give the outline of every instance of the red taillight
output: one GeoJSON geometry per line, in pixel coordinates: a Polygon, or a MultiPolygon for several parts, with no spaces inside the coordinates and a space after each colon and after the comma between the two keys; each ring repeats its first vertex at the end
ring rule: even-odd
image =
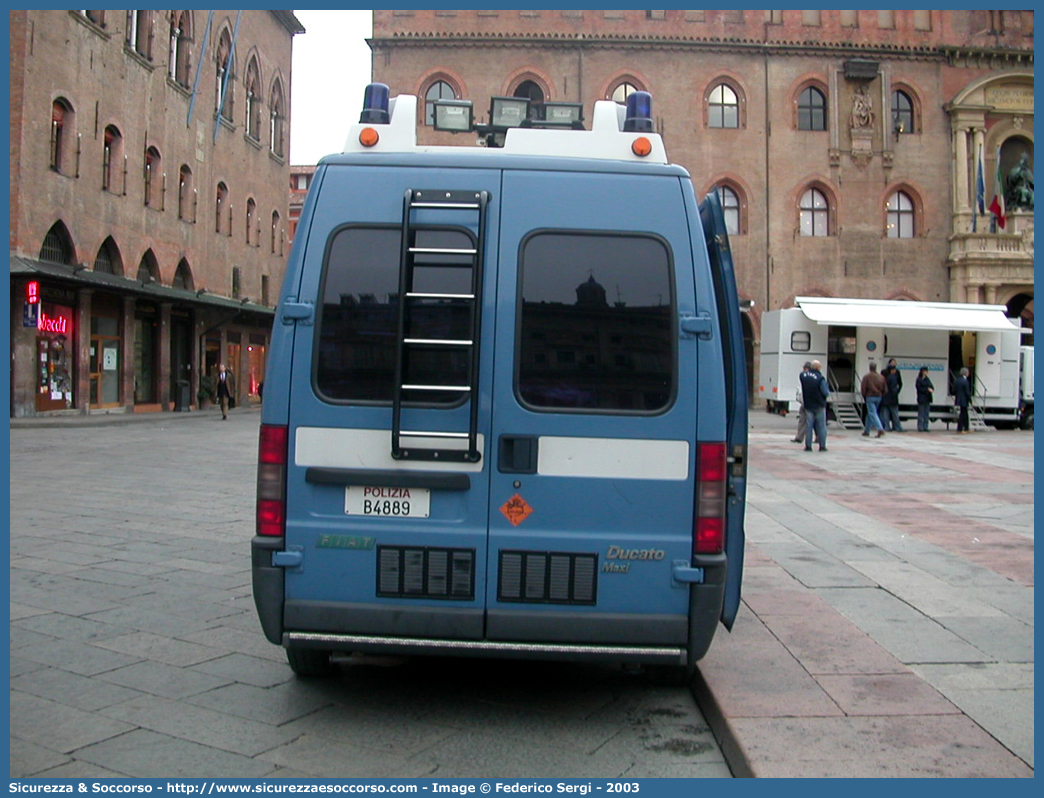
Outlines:
{"type": "Polygon", "coordinates": [[[288,430],[287,426],[261,425],[260,432],[258,457],[257,496],[256,515],[256,534],[264,536],[283,536],[285,532],[285,487],[288,444],[288,430]]]}
{"type": "Polygon", "coordinates": [[[726,470],[726,444],[722,443],[697,443],[696,508],[693,546],[696,554],[718,554],[724,549],[725,527],[726,470]]]}
{"type": "Polygon", "coordinates": [[[261,425],[260,433],[258,463],[285,465],[287,458],[287,450],[288,430],[287,426],[261,425]]]}

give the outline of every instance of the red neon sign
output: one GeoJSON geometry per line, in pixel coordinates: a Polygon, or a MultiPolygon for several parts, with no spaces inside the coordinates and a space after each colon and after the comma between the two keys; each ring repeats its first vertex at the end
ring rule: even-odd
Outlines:
{"type": "Polygon", "coordinates": [[[29,281],[26,286],[26,302],[29,304],[37,304],[39,301],[39,286],[38,281],[29,281]]]}
{"type": "Polygon", "coordinates": [[[62,334],[67,334],[68,326],[68,320],[63,316],[59,316],[55,318],[49,318],[41,311],[37,325],[38,329],[47,332],[62,334]]]}

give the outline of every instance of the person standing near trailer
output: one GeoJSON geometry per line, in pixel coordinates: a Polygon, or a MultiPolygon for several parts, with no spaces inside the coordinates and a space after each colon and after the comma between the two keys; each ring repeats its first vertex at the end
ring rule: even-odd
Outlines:
{"type": "Polygon", "coordinates": [[[888,365],[881,373],[886,380],[887,390],[881,401],[881,409],[883,429],[895,432],[903,432],[899,416],[899,398],[902,388],[902,378],[897,366],[897,361],[893,358],[888,360],[888,365]]]}
{"type": "Polygon", "coordinates": [[[806,415],[805,451],[812,451],[813,432],[819,443],[819,451],[827,451],[826,408],[827,398],[829,394],[829,387],[821,372],[821,362],[814,359],[811,363],[811,369],[802,372],[799,378],[802,390],[803,406],[803,411],[806,415]]]}
{"type": "MultiPolygon", "coordinates": [[[[796,399],[800,406],[798,412],[798,427],[792,442],[799,443],[804,441],[807,424],[807,419],[804,411],[803,398],[803,389],[800,383],[796,392],[796,399]]],[[[806,361],[803,366],[803,373],[811,370],[811,361],[806,361]]]]}
{"type": "Polygon", "coordinates": [[[955,404],[958,410],[957,434],[966,434],[970,432],[969,413],[969,407],[971,403],[971,387],[969,379],[969,368],[962,367],[954,383],[954,396],[955,404]]]}
{"type": "Polygon", "coordinates": [[[928,375],[928,369],[925,367],[921,367],[915,385],[917,393],[918,413],[918,431],[925,432],[929,432],[930,410],[934,386],[928,375]]]}
{"type": "Polygon", "coordinates": [[[867,408],[866,420],[862,436],[869,436],[871,429],[877,430],[877,438],[884,437],[884,429],[879,414],[879,409],[883,395],[887,392],[887,383],[885,379],[877,370],[876,362],[870,362],[869,371],[863,378],[861,382],[861,393],[867,408]]]}

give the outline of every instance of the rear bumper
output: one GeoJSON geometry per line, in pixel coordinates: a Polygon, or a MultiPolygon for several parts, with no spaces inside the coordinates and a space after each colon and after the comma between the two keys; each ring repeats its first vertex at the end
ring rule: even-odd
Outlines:
{"type": "Polygon", "coordinates": [[[692,665],[706,654],[717,628],[723,604],[726,567],[725,555],[698,558],[693,565],[704,570],[704,582],[685,586],[689,592],[688,615],[612,614],[584,612],[561,607],[543,609],[534,604],[485,611],[473,607],[417,605],[395,603],[351,604],[341,602],[285,600],[284,568],[272,565],[272,554],[283,550],[283,538],[254,537],[252,544],[252,579],[255,604],[266,639],[277,645],[352,652],[471,656],[692,665]]]}
{"type": "Polygon", "coordinates": [[[684,665],[688,662],[684,647],[658,646],[641,646],[483,641],[473,640],[448,640],[432,638],[394,638],[375,636],[306,632],[286,632],[284,636],[284,646],[322,649],[336,651],[412,655],[450,655],[472,657],[486,656],[499,658],[574,661],[604,661],[655,664],[684,665]]]}

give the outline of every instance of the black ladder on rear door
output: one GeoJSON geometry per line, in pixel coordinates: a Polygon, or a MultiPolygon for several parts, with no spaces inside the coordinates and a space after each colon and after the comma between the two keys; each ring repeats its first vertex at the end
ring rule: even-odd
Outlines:
{"type": "Polygon", "coordinates": [[[404,200],[400,264],[396,362],[392,426],[392,455],[394,459],[437,460],[475,462],[481,457],[478,447],[478,380],[482,274],[488,191],[406,189],[404,200]],[[465,394],[470,404],[468,430],[402,430],[402,409],[404,401],[432,392],[465,394]],[[477,239],[474,248],[449,248],[418,245],[418,228],[413,220],[417,209],[431,209],[477,215],[477,239]],[[410,354],[423,349],[467,351],[468,368],[464,384],[418,384],[405,381],[410,354]],[[470,291],[465,292],[414,291],[415,268],[434,265],[470,269],[470,291]],[[442,338],[420,337],[413,313],[423,304],[428,311],[424,320],[431,325],[433,309],[443,309],[447,315],[465,307],[468,319],[468,336],[461,338],[442,338]],[[457,445],[429,447],[433,439],[457,445]],[[408,445],[411,440],[428,439],[423,447],[408,445]]]}

